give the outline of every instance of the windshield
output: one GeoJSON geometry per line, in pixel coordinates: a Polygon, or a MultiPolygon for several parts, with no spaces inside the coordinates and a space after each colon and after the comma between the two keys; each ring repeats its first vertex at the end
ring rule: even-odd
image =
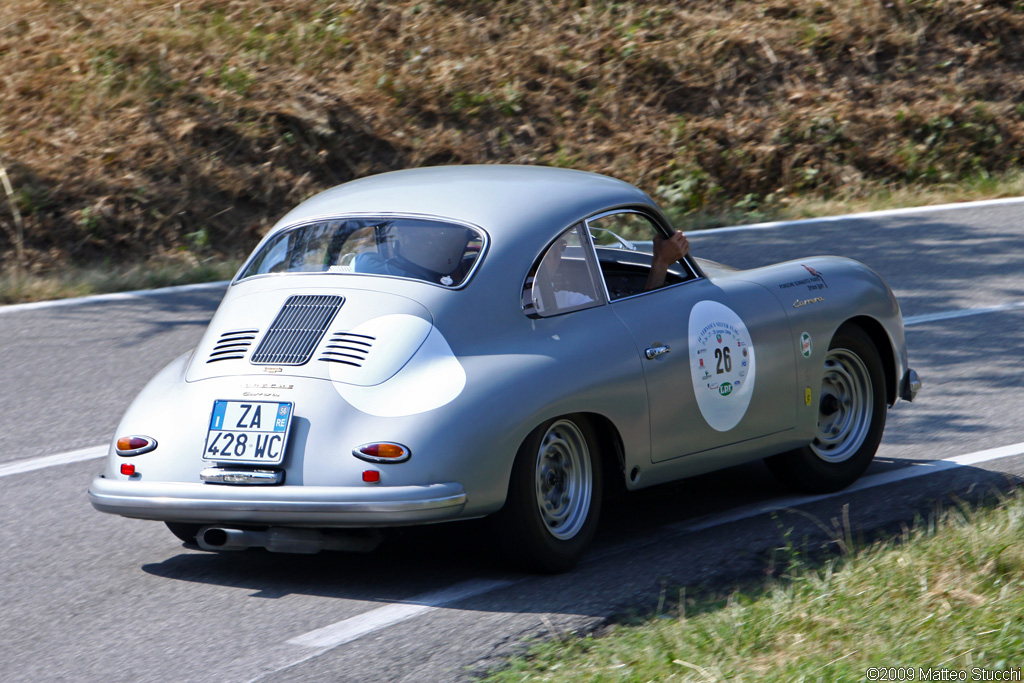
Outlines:
{"type": "Polygon", "coordinates": [[[267,274],[313,272],[350,273],[376,275],[416,279],[447,287],[457,287],[467,279],[482,252],[485,241],[483,232],[465,226],[433,220],[409,218],[350,218],[313,223],[282,232],[268,241],[259,249],[241,275],[240,279],[267,274]]]}

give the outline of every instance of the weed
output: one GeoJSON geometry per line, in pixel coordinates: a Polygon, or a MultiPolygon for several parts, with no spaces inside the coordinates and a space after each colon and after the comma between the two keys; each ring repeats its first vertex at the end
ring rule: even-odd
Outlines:
{"type": "Polygon", "coordinates": [[[226,89],[240,95],[246,95],[254,84],[255,78],[247,71],[241,67],[224,64],[220,67],[219,76],[220,84],[226,89]]]}

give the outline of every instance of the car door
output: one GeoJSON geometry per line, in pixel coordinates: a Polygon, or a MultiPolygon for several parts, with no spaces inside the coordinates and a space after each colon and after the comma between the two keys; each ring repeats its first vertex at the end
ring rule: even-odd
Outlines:
{"type": "Polygon", "coordinates": [[[644,262],[650,264],[653,241],[640,239],[645,226],[653,238],[659,231],[651,219],[635,212],[615,212],[588,221],[613,310],[629,331],[641,358],[648,394],[653,463],[693,454],[791,429],[795,418],[795,358],[784,310],[774,296],[760,285],[742,280],[742,273],[713,282],[700,276],[687,262],[671,267],[666,284],[652,291],[643,291],[644,262]],[[624,238],[625,245],[614,246],[609,234],[624,238]]]}

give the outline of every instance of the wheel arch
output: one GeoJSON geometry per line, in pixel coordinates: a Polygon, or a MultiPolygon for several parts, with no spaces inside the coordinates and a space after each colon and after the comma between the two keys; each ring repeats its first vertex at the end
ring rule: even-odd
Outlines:
{"type": "Polygon", "coordinates": [[[836,335],[844,327],[849,325],[858,327],[868,335],[878,352],[883,368],[886,386],[886,400],[889,406],[894,405],[897,399],[898,383],[896,364],[896,351],[883,325],[875,319],[868,316],[857,316],[846,320],[836,331],[836,335]]]}
{"type": "Polygon", "coordinates": [[[603,494],[606,499],[626,492],[625,477],[625,448],[620,432],[611,419],[601,414],[584,412],[576,414],[588,418],[598,440],[599,461],[603,471],[603,494]]]}

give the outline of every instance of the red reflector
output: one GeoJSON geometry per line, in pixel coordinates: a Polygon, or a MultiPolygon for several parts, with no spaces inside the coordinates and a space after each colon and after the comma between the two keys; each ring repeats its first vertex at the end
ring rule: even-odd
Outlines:
{"type": "Polygon", "coordinates": [[[376,470],[367,470],[362,472],[362,477],[363,481],[367,483],[380,483],[380,472],[376,470]]]}
{"type": "Polygon", "coordinates": [[[134,464],[128,463],[123,463],[120,467],[120,471],[122,475],[128,476],[132,476],[136,473],[136,469],[134,464]]]}

